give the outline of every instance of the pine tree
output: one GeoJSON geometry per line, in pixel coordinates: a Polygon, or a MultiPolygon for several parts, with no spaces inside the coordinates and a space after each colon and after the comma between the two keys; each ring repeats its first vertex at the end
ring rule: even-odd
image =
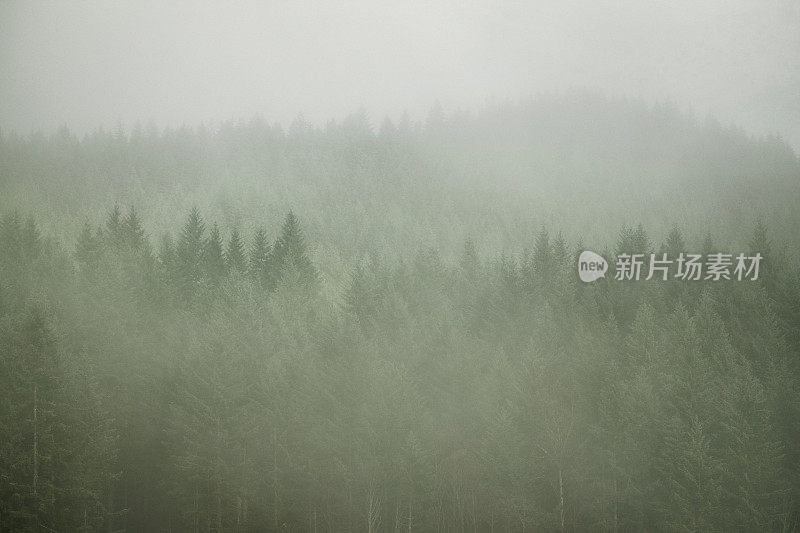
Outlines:
{"type": "Polygon", "coordinates": [[[670,231],[665,242],[662,246],[661,251],[663,253],[667,253],[669,259],[673,259],[677,258],[679,254],[689,252],[686,248],[686,244],[678,227],[674,226],[670,231]]]}
{"type": "Polygon", "coordinates": [[[771,295],[775,295],[777,287],[776,278],[775,257],[771,250],[772,246],[769,238],[767,228],[762,218],[758,218],[752,237],[748,244],[750,255],[760,254],[761,258],[759,268],[759,279],[771,295]]]}
{"type": "Polygon", "coordinates": [[[569,249],[566,240],[561,232],[558,232],[552,244],[553,256],[555,267],[559,269],[567,270],[569,266],[569,249]]]}
{"type": "Polygon", "coordinates": [[[672,261],[669,267],[668,274],[668,280],[665,292],[669,301],[676,302],[680,299],[683,300],[687,288],[687,284],[680,280],[675,278],[677,271],[677,260],[680,254],[692,253],[687,249],[686,244],[680,231],[676,225],[670,231],[665,241],[662,245],[659,251],[659,258],[666,254],[668,260],[672,261]]]}
{"type": "Polygon", "coordinates": [[[638,224],[636,228],[625,226],[622,229],[618,238],[616,251],[617,255],[622,253],[631,254],[644,254],[646,260],[648,255],[652,250],[652,244],[642,224],[638,224]]]}
{"type": "Polygon", "coordinates": [[[124,235],[123,218],[118,204],[115,203],[107,218],[106,226],[107,236],[109,240],[108,244],[114,247],[120,247],[125,241],[124,235]]]}
{"type": "Polygon", "coordinates": [[[9,530],[38,531],[44,528],[53,529],[59,526],[57,522],[58,504],[63,505],[63,486],[56,485],[62,478],[64,463],[63,435],[60,417],[65,407],[62,395],[62,374],[54,340],[42,309],[35,306],[28,309],[20,324],[17,336],[3,355],[3,374],[15,378],[7,384],[11,387],[4,390],[4,417],[10,417],[1,423],[3,434],[0,438],[4,443],[1,459],[4,475],[0,476],[0,489],[4,522],[9,530]]]}
{"type": "Polygon", "coordinates": [[[296,275],[299,283],[303,285],[313,287],[319,282],[319,275],[316,268],[308,257],[304,235],[297,218],[291,210],[285,218],[280,235],[276,241],[273,250],[274,263],[281,278],[287,275],[296,275]]]}
{"type": "Polygon", "coordinates": [[[532,265],[535,282],[541,287],[546,285],[550,279],[553,267],[553,256],[549,233],[546,228],[543,227],[537,236],[532,253],[532,265]]]}
{"type": "Polygon", "coordinates": [[[223,253],[223,245],[218,226],[215,222],[205,243],[204,256],[204,260],[205,270],[210,280],[214,283],[218,283],[220,279],[227,275],[227,267],[223,253]]]}
{"type": "Polygon", "coordinates": [[[231,233],[225,253],[225,259],[228,270],[236,272],[245,272],[246,268],[246,261],[243,241],[242,240],[238,228],[234,227],[231,233]]]}
{"type": "Polygon", "coordinates": [[[145,233],[138,215],[134,206],[131,206],[128,213],[122,221],[120,229],[121,238],[123,242],[129,249],[137,251],[142,249],[146,240],[145,233]]]}
{"type": "Polygon", "coordinates": [[[204,238],[205,226],[197,208],[193,207],[179,237],[176,252],[176,273],[184,298],[189,298],[198,292],[203,275],[202,268],[205,242],[204,238]]]}
{"type": "Polygon", "coordinates": [[[249,265],[249,270],[250,276],[266,290],[270,290],[274,289],[275,278],[271,267],[273,259],[273,251],[267,240],[266,231],[264,228],[259,228],[254,235],[253,242],[250,252],[249,265]]]}

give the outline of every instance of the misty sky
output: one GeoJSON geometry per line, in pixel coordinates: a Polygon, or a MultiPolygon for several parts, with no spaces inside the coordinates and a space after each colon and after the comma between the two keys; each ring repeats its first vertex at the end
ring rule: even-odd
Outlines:
{"type": "Polygon", "coordinates": [[[318,124],[364,107],[376,123],[385,115],[397,117],[405,110],[420,119],[437,98],[447,110],[458,108],[478,109],[486,103],[524,97],[544,91],[585,88],[653,100],[669,99],[695,109],[701,117],[710,111],[724,123],[734,122],[757,134],[780,132],[796,146],[800,146],[800,3],[795,0],[690,0],[476,1],[359,0],[350,2],[76,2],[0,1],[0,129],[27,133],[34,129],[53,130],[63,123],[79,132],[152,121],[161,127],[261,116],[287,125],[299,113],[318,124]]]}

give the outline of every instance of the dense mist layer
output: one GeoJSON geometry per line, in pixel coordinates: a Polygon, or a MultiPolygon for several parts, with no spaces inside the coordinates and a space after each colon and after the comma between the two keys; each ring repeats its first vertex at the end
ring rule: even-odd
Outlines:
{"type": "Polygon", "coordinates": [[[217,129],[119,130],[79,138],[64,128],[55,135],[0,138],[2,221],[0,228],[0,387],[1,391],[0,530],[249,531],[438,531],[797,530],[800,443],[798,224],[798,158],[780,139],[753,140],[740,131],[696,119],[674,108],[580,94],[538,99],[473,115],[446,113],[435,107],[423,124],[404,119],[372,128],[364,113],[318,128],[297,120],[287,131],[259,120],[227,123],[217,129]],[[742,253],[764,257],[757,280],[683,280],[618,281],[611,275],[587,285],[577,278],[576,255],[588,247],[612,261],[621,254],[742,253]]]}
{"type": "Polygon", "coordinates": [[[585,86],[652,102],[668,99],[716,115],[724,124],[735,122],[760,135],[780,133],[797,147],[800,141],[800,7],[794,0],[674,0],[670,2],[642,2],[637,0],[431,1],[350,0],[346,6],[327,2],[157,2],[139,1],[46,3],[10,1],[0,2],[0,128],[26,133],[39,129],[50,131],[65,123],[82,134],[97,128],[154,121],[162,128],[260,115],[287,125],[301,112],[316,126],[365,106],[372,116],[398,118],[404,109],[419,120],[437,98],[449,108],[478,110],[487,102],[515,101],[535,93],[585,86]]]}
{"type": "Polygon", "coordinates": [[[0,2],[0,532],[257,532],[800,531],[800,99],[800,9],[794,0],[405,2],[361,1],[334,4],[281,2],[0,2]]]}
{"type": "Polygon", "coordinates": [[[100,132],[81,138],[64,129],[55,134],[24,139],[8,134],[0,145],[4,176],[0,205],[6,209],[36,210],[46,230],[67,242],[75,238],[84,223],[100,224],[112,203],[137,206],[153,239],[159,239],[165,230],[178,231],[188,210],[197,205],[211,218],[248,236],[267,220],[274,228],[291,208],[303,218],[311,239],[312,255],[331,279],[343,279],[355,262],[374,251],[394,258],[414,252],[421,246],[434,246],[447,257],[455,257],[469,236],[484,253],[515,252],[527,247],[542,226],[561,229],[568,237],[598,248],[612,247],[620,226],[643,222],[660,239],[675,225],[701,239],[711,230],[726,247],[742,247],[759,215],[783,241],[797,236],[798,162],[791,148],[777,138],[753,140],[740,131],[697,119],[668,104],[651,105],[581,93],[566,96],[537,98],[523,104],[493,108],[479,114],[447,114],[435,106],[423,122],[385,120],[375,128],[363,112],[319,128],[295,120],[287,130],[261,120],[225,123],[218,128],[164,130],[141,128],[100,132]]]}

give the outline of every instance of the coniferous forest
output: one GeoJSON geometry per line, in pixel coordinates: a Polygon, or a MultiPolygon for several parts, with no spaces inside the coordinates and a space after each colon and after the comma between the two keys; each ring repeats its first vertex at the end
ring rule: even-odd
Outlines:
{"type": "Polygon", "coordinates": [[[299,118],[285,129],[264,119],[171,129],[137,125],[78,136],[68,129],[26,136],[3,130],[0,146],[0,531],[479,531],[799,531],[800,522],[800,162],[792,148],[778,137],[759,138],[676,107],[580,93],[491,106],[476,112],[445,112],[437,104],[425,120],[373,120],[362,111],[320,128],[299,118]],[[757,280],[615,280],[612,274],[589,284],[578,279],[577,256],[593,249],[611,262],[619,254],[760,253],[763,258],[757,280]]]}

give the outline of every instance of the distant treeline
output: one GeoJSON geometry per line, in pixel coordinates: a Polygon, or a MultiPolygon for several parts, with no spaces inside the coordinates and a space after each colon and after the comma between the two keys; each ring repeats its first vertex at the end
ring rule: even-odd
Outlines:
{"type": "Polygon", "coordinates": [[[9,131],[0,132],[0,210],[36,212],[41,226],[64,242],[71,240],[85,220],[100,221],[111,202],[138,206],[151,234],[158,239],[163,231],[178,232],[186,212],[195,204],[223,226],[248,229],[264,222],[277,225],[290,207],[304,214],[306,230],[314,243],[312,254],[319,269],[343,280],[352,263],[375,251],[383,255],[412,254],[419,245],[436,247],[449,260],[455,259],[465,238],[472,235],[478,247],[491,254],[525,247],[542,225],[561,228],[570,240],[585,239],[587,243],[612,242],[620,225],[641,222],[661,240],[677,221],[686,235],[705,237],[694,228],[705,227],[726,245],[743,245],[758,214],[764,214],[775,238],[791,243],[797,235],[796,205],[800,196],[800,162],[790,146],[777,136],[755,139],[734,127],[700,119],[670,103],[648,106],[642,102],[579,93],[490,106],[473,112],[445,112],[437,105],[421,123],[405,117],[373,121],[362,111],[317,128],[300,117],[286,128],[262,118],[204,126],[159,129],[152,125],[132,125],[78,136],[65,127],[55,133],[21,136],[9,131]]]}
{"type": "MultiPolygon", "coordinates": [[[[580,283],[574,262],[583,245],[541,228],[528,250],[486,256],[468,239],[453,262],[426,246],[392,261],[372,253],[350,264],[346,283],[326,279],[309,256],[300,222],[291,211],[279,227],[218,225],[193,208],[176,235],[165,229],[152,241],[136,208],[112,208],[101,225],[88,224],[68,242],[43,237],[34,218],[5,214],[0,233],[0,531],[596,531],[643,530],[696,531],[796,531],[800,525],[800,305],[800,271],[759,222],[745,251],[764,256],[759,281],[660,281],[580,283]]],[[[681,231],[675,228],[662,243],[653,243],[642,225],[623,228],[614,249],[603,254],[688,251],[681,231]]],[[[705,239],[704,252],[718,249],[712,237],[705,239]]]]}

